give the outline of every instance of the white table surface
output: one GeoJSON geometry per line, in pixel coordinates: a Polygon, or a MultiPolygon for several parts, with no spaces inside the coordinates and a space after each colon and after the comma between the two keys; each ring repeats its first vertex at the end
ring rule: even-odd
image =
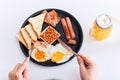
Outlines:
{"type": "MultiPolygon", "coordinates": [[[[103,13],[105,13],[112,16],[117,18],[120,19],[120,1],[118,0],[68,0],[0,0],[0,80],[8,80],[8,73],[18,62],[22,62],[25,58],[25,57],[21,50],[19,46],[19,44],[15,37],[25,19],[33,13],[39,10],[47,8],[57,8],[62,9],[72,14],[80,23],[82,27],[84,39],[83,42],[82,47],[79,52],[91,57],[99,66],[98,77],[97,75],[97,80],[120,80],[120,33],[119,35],[120,29],[120,23],[113,21],[113,29],[111,34],[110,37],[105,40],[101,41],[96,41],[90,38],[88,34],[89,34],[89,31],[92,26],[93,22],[97,16],[103,13]]],[[[46,67],[38,65],[30,61],[29,64],[30,80],[44,80],[48,79],[55,78],[63,80],[80,80],[79,73],[78,65],[76,59],[76,57],[69,62],[63,65],[55,67],[46,67]]]]}

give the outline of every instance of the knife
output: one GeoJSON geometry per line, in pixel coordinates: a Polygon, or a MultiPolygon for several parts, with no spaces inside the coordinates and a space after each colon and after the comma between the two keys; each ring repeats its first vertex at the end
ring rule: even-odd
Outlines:
{"type": "Polygon", "coordinates": [[[60,39],[58,39],[58,42],[68,51],[74,54],[75,56],[77,53],[71,49],[71,47],[70,47],[66,44],[60,39]]]}
{"type": "MultiPolygon", "coordinates": [[[[58,42],[61,43],[62,46],[68,51],[72,53],[74,53],[72,54],[76,56],[78,54],[70,48],[72,47],[70,47],[66,44],[60,39],[58,39],[58,42]]],[[[85,60],[84,63],[87,67],[88,65],[88,64],[85,60]]]]}

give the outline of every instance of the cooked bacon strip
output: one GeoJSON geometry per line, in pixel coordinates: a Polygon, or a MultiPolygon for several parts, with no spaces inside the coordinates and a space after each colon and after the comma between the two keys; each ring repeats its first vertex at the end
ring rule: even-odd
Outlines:
{"type": "Polygon", "coordinates": [[[46,48],[46,45],[42,42],[38,41],[34,41],[36,42],[33,42],[34,47],[38,50],[40,51],[44,48],[46,48]]]}

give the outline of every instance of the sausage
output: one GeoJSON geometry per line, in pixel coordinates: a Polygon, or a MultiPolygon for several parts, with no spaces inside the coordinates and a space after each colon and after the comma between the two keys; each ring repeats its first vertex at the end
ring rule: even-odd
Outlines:
{"type": "Polygon", "coordinates": [[[68,45],[69,44],[75,45],[76,44],[76,40],[69,39],[71,40],[68,41],[68,45]]]}
{"type": "Polygon", "coordinates": [[[66,17],[66,20],[69,32],[70,32],[70,35],[72,39],[75,39],[76,37],[74,30],[69,17],[66,17]]]}
{"type": "Polygon", "coordinates": [[[67,40],[69,40],[71,38],[70,35],[66,22],[64,18],[61,18],[61,21],[65,35],[67,40]]]}

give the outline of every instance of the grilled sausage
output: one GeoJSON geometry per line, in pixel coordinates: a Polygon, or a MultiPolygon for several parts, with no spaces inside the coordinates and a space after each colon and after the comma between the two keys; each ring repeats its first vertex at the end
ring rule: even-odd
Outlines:
{"type": "Polygon", "coordinates": [[[75,39],[76,36],[72,25],[69,17],[66,17],[66,20],[69,32],[70,32],[70,35],[72,39],[75,39]]]}
{"type": "Polygon", "coordinates": [[[76,44],[76,40],[69,39],[71,40],[68,41],[68,45],[69,44],[75,45],[76,44]]]}
{"type": "Polygon", "coordinates": [[[70,35],[66,22],[64,18],[62,18],[61,21],[64,31],[67,41],[68,40],[70,39],[70,35]]]}

